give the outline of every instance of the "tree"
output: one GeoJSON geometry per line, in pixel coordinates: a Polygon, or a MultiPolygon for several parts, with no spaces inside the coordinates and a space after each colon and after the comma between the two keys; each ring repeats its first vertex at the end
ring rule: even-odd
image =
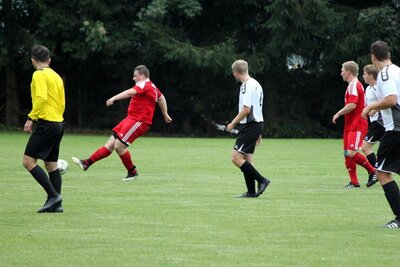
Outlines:
{"type": "MultiPolygon", "coordinates": [[[[14,126],[24,119],[30,108],[29,85],[32,68],[29,59],[29,49],[34,44],[42,43],[50,48],[53,68],[59,72],[65,81],[67,98],[66,121],[68,127],[109,128],[125,111],[126,106],[122,104],[106,109],[104,102],[109,96],[132,85],[131,74],[135,65],[146,64],[150,69],[151,77],[167,97],[174,122],[169,131],[191,135],[202,134],[207,127],[202,121],[202,116],[224,123],[236,114],[238,86],[231,75],[231,63],[241,57],[250,63],[250,74],[260,81],[265,91],[265,114],[267,135],[283,137],[298,136],[308,137],[327,136],[340,130],[330,124],[331,116],[341,104],[344,85],[339,74],[342,61],[355,60],[362,65],[369,62],[369,44],[376,39],[383,39],[393,47],[394,62],[398,61],[400,34],[397,30],[399,15],[397,1],[388,0],[372,1],[285,0],[279,1],[261,0],[141,0],[137,1],[123,0],[75,0],[65,1],[43,0],[0,0],[0,77],[2,90],[0,97],[4,104],[0,109],[5,116],[0,121],[14,126]]],[[[156,122],[152,131],[167,131],[156,122]]],[[[156,121],[163,118],[155,116],[156,121]]]]}
{"type": "Polygon", "coordinates": [[[31,31],[32,19],[29,15],[31,8],[30,3],[25,1],[1,0],[0,5],[0,68],[4,82],[4,95],[1,95],[2,103],[5,103],[5,107],[1,107],[2,113],[5,114],[4,121],[6,125],[15,126],[19,124],[20,116],[19,93],[22,89],[18,83],[19,78],[21,77],[20,70],[20,66],[25,64],[21,62],[28,60],[26,51],[31,41],[31,31]]]}
{"type": "Polygon", "coordinates": [[[104,88],[97,90],[100,82],[107,86],[107,80],[112,78],[119,79],[126,75],[126,68],[132,68],[130,63],[135,56],[135,46],[132,42],[133,37],[131,28],[133,24],[131,20],[135,15],[135,8],[141,8],[127,0],[113,1],[98,1],[82,0],[61,1],[39,0],[36,6],[41,15],[38,25],[37,39],[47,43],[53,51],[54,64],[63,75],[67,89],[67,99],[74,100],[67,104],[66,117],[69,122],[76,122],[77,127],[91,127],[90,122],[99,117],[93,110],[104,109],[104,100],[108,90],[104,88]],[[113,73],[108,73],[107,69],[112,69],[113,73]]]}

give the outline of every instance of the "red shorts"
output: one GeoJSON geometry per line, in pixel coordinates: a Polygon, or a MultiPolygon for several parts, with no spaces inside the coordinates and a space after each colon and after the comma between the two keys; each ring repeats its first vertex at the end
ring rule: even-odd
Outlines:
{"type": "Polygon", "coordinates": [[[128,146],[134,142],[138,137],[146,133],[150,127],[146,124],[142,122],[134,120],[129,117],[127,117],[121,121],[118,125],[113,128],[114,136],[115,137],[123,143],[128,146]]]}
{"type": "Polygon", "coordinates": [[[360,150],[362,146],[364,138],[366,134],[367,133],[360,131],[345,131],[343,137],[343,145],[344,150],[360,150]]]}

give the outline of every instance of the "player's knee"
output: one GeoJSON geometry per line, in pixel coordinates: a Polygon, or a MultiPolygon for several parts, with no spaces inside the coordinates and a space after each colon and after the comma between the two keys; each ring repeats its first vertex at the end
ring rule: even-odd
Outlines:
{"type": "Polygon", "coordinates": [[[117,144],[117,142],[114,146],[114,148],[115,150],[118,155],[122,155],[126,153],[127,149],[127,146],[121,144],[117,144]]]}
{"type": "Polygon", "coordinates": [[[28,169],[28,162],[24,159],[22,162],[23,167],[26,169],[28,169]]]}
{"type": "Polygon", "coordinates": [[[232,163],[237,166],[238,166],[238,167],[242,165],[244,161],[244,159],[234,154],[233,154],[231,158],[232,163]]]}
{"type": "Polygon", "coordinates": [[[382,185],[386,184],[392,181],[393,179],[391,174],[389,173],[382,172],[378,170],[377,169],[377,173],[376,171],[377,178],[382,185]]]}
{"type": "Polygon", "coordinates": [[[58,165],[57,162],[48,162],[46,161],[44,165],[46,170],[49,172],[50,172],[54,171],[58,169],[58,165]]]}
{"type": "Polygon", "coordinates": [[[25,157],[24,156],[22,163],[23,167],[29,171],[34,167],[35,163],[35,162],[30,159],[31,158],[25,157]]]}

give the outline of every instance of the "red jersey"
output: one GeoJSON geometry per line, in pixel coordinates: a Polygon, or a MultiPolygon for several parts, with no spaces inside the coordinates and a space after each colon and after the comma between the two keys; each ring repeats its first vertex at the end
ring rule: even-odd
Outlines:
{"type": "Polygon", "coordinates": [[[128,116],[132,118],[137,121],[140,121],[148,125],[152,125],[152,120],[154,115],[155,107],[156,103],[158,99],[162,94],[156,86],[150,80],[146,80],[136,84],[133,89],[137,91],[137,94],[131,98],[130,103],[128,109],[128,116]]]}
{"type": "Polygon", "coordinates": [[[368,129],[368,124],[367,120],[361,117],[361,113],[365,106],[365,97],[363,85],[361,83],[358,79],[354,79],[348,86],[345,95],[345,106],[349,103],[355,103],[356,107],[353,111],[344,115],[344,131],[359,131],[366,132],[368,129]]]}

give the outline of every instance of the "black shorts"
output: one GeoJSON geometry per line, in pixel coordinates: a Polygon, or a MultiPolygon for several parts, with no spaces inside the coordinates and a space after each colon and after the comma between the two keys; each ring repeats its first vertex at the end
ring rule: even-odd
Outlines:
{"type": "Polygon", "coordinates": [[[37,159],[41,159],[47,161],[55,162],[58,160],[60,144],[64,133],[64,122],[51,122],[42,120],[38,120],[35,128],[28,141],[24,154],[33,158],[37,159]]]}
{"type": "Polygon", "coordinates": [[[384,126],[383,126],[376,121],[369,123],[368,131],[364,139],[364,141],[368,142],[369,143],[375,143],[381,140],[384,134],[385,134],[385,130],[384,126]]]}
{"type": "Polygon", "coordinates": [[[381,141],[379,148],[377,152],[377,169],[384,172],[395,173],[400,174],[400,132],[394,131],[386,131],[381,141]]]}
{"type": "Polygon", "coordinates": [[[240,126],[239,129],[239,133],[234,147],[235,148],[233,149],[242,154],[254,154],[257,139],[259,138],[263,131],[263,122],[254,122],[252,123],[248,123],[240,126]]]}

